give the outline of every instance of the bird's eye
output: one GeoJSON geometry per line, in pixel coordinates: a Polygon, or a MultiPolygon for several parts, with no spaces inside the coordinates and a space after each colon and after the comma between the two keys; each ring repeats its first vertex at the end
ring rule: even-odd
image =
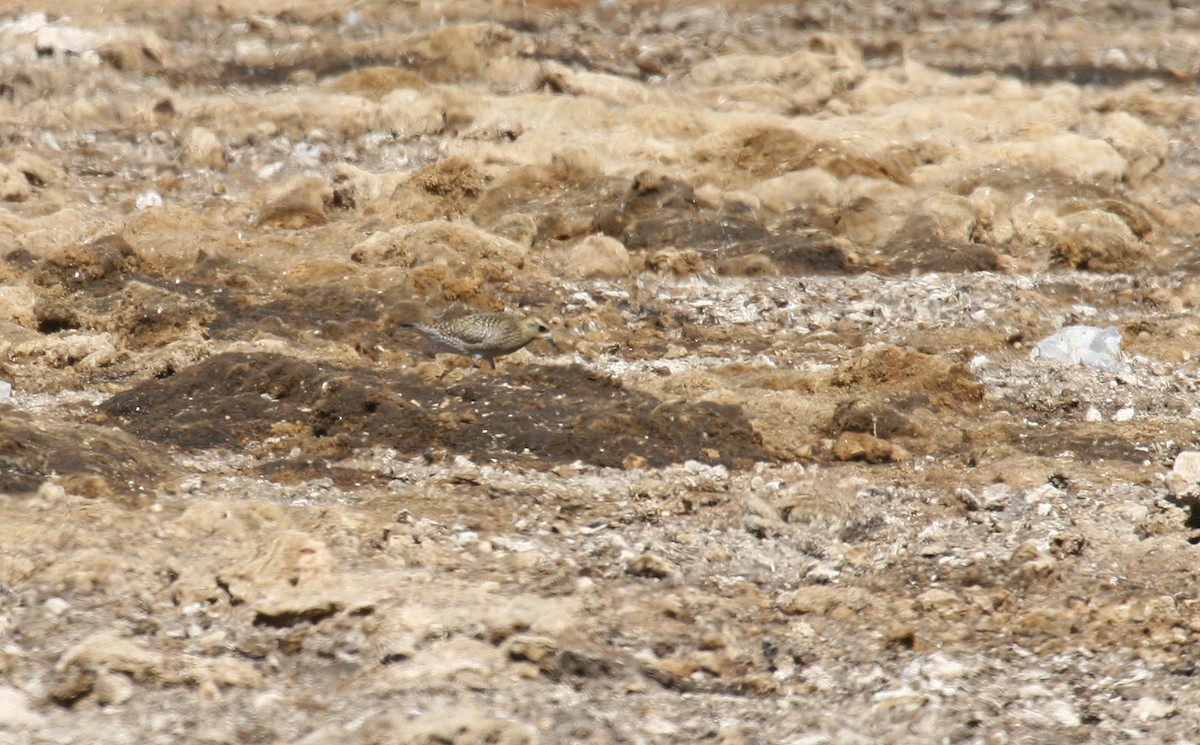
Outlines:
{"type": "Polygon", "coordinates": [[[537,327],[538,331],[542,333],[545,333],[549,331],[549,329],[547,326],[539,324],[537,327]]]}

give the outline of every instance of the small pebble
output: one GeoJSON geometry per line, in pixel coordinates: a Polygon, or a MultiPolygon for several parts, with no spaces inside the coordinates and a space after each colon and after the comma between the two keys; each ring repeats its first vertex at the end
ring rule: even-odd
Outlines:
{"type": "Polygon", "coordinates": [[[984,487],[980,495],[980,503],[984,509],[994,511],[1005,510],[1017,495],[1016,490],[1010,485],[1003,483],[994,483],[984,487]]]}
{"type": "Polygon", "coordinates": [[[135,202],[135,208],[139,210],[162,207],[164,203],[163,198],[157,192],[152,191],[139,194],[135,202]]]}
{"type": "Polygon", "coordinates": [[[60,616],[68,610],[70,606],[69,602],[59,597],[51,597],[44,602],[44,606],[48,612],[55,616],[60,616]]]}

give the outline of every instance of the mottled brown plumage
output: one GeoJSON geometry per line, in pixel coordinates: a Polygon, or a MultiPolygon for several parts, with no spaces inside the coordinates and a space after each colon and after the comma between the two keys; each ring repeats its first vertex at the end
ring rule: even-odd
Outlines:
{"type": "Polygon", "coordinates": [[[476,313],[448,320],[428,323],[415,323],[411,326],[427,337],[438,350],[472,357],[472,368],[481,359],[485,359],[495,368],[494,358],[517,351],[536,339],[547,339],[557,350],[557,345],[551,336],[549,324],[535,316],[524,317],[506,313],[476,313]]]}

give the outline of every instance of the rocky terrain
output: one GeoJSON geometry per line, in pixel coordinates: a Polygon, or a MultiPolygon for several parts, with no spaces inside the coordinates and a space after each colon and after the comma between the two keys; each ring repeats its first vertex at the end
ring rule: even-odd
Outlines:
{"type": "Polygon", "coordinates": [[[1035,743],[1200,742],[1199,397],[1200,10],[1154,2],[599,2],[171,2],[58,0],[0,10],[0,722],[0,743],[262,743],[298,745],[544,743],[1035,743]],[[435,350],[406,323],[477,311],[536,314],[552,323],[559,351],[540,340],[485,369],[435,350]],[[1066,326],[1114,327],[1122,349],[1098,365],[1054,362],[1040,342],[1066,326]]]}

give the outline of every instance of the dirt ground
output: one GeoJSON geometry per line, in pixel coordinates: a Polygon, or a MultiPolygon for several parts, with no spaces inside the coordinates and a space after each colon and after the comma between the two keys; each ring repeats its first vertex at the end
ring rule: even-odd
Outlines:
{"type": "Polygon", "coordinates": [[[0,12],[0,742],[346,745],[573,743],[1200,743],[1200,397],[1200,155],[1200,10],[1158,2],[655,2],[235,0],[219,3],[49,1],[0,12]],[[560,350],[538,340],[487,369],[433,350],[407,323],[483,310],[537,315],[549,321],[560,350]],[[1123,355],[1107,368],[1048,361],[1036,343],[1069,325],[1117,328],[1123,355]]]}

